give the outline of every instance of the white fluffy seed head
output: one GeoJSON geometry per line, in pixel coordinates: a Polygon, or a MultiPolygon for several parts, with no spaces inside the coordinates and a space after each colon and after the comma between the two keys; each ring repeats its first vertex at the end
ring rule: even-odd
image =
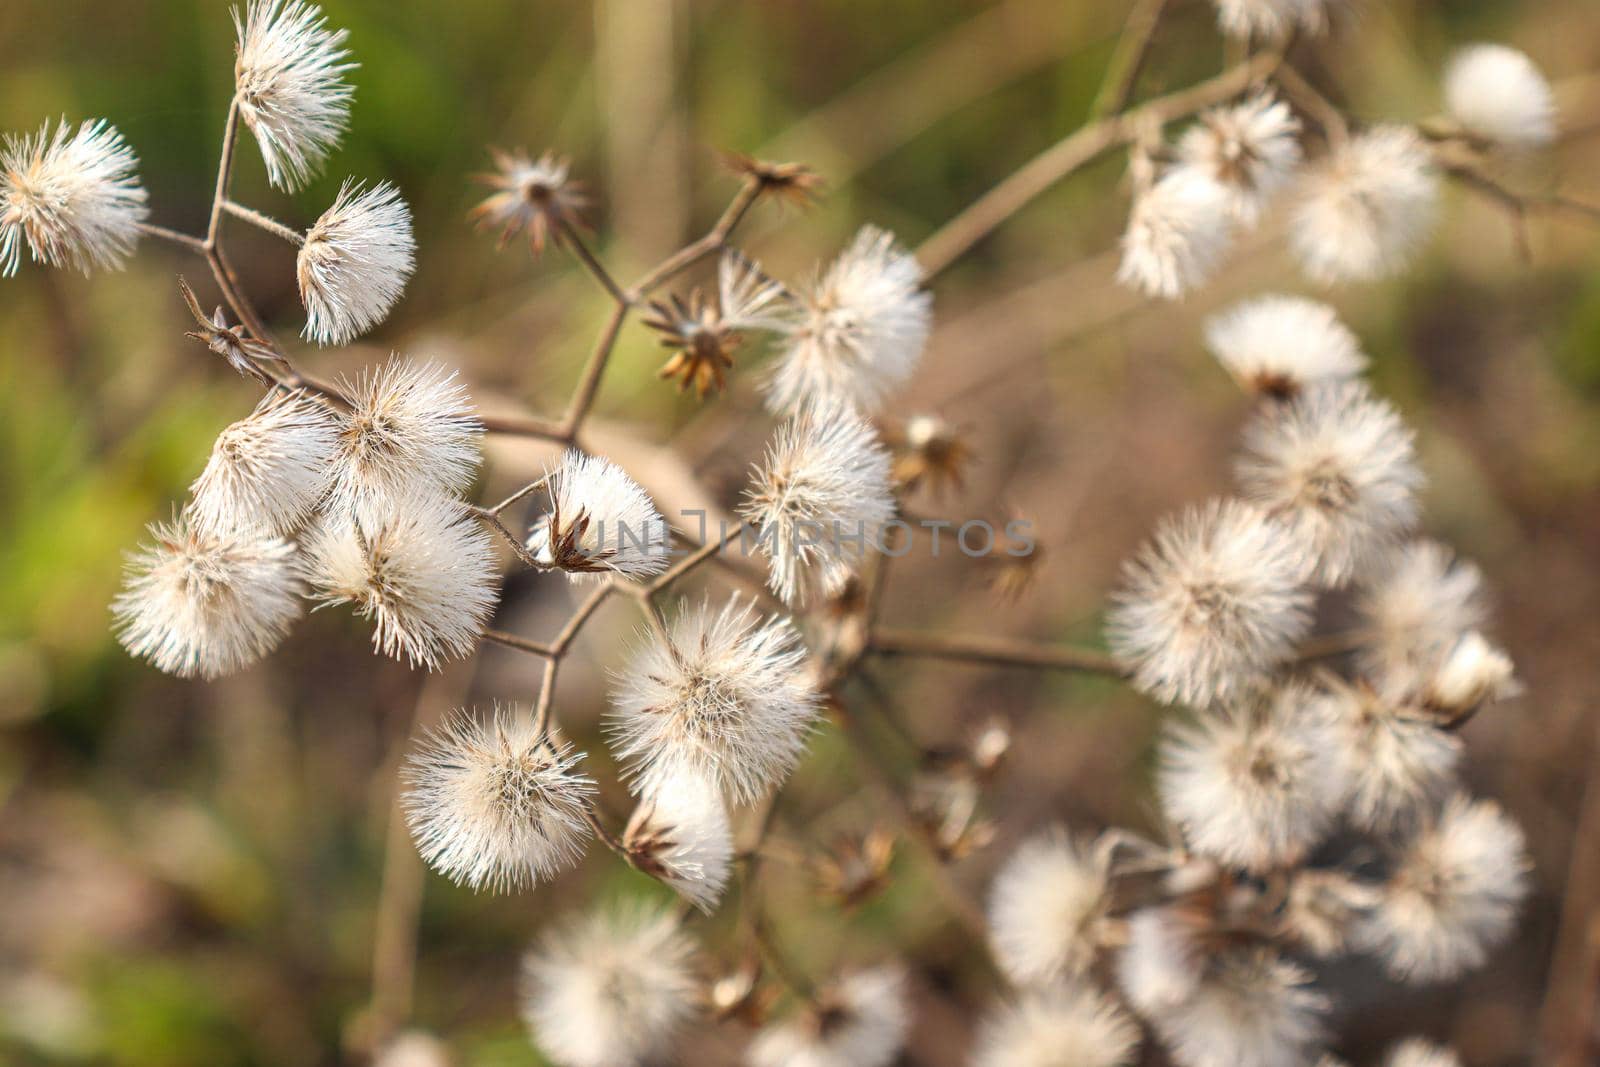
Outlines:
{"type": "Polygon", "coordinates": [[[846,975],[830,987],[820,990],[813,1004],[795,1016],[764,1028],[756,1037],[748,1050],[749,1067],[886,1067],[894,1060],[904,1041],[909,1022],[904,973],[897,965],[885,965],[846,975]]]}
{"type": "Polygon", "coordinates": [[[1230,950],[1212,959],[1189,996],[1161,1015],[1149,1019],[1179,1067],[1296,1067],[1311,1064],[1324,1031],[1322,1020],[1330,1005],[1327,998],[1313,987],[1310,972],[1264,948],[1230,950]]]}
{"type": "Polygon", "coordinates": [[[1363,946],[1381,958],[1392,976],[1403,981],[1426,982],[1449,980],[1484,963],[1489,951],[1510,933],[1527,886],[1529,867],[1522,831],[1495,803],[1457,796],[1448,801],[1439,815],[1404,846],[1384,890],[1383,899],[1359,932],[1363,946]]]}
{"type": "Polygon", "coordinates": [[[274,537],[228,531],[215,532],[198,527],[186,512],[170,523],[156,523],[149,528],[153,541],[129,557],[123,589],[112,604],[118,639],[130,653],[145,658],[162,671],[182,677],[215,678],[246,667],[277,646],[301,612],[294,545],[274,537]]]}
{"type": "Polygon", "coordinates": [[[85,121],[74,131],[64,118],[54,128],[46,121],[35,135],[21,137],[7,134],[0,146],[0,276],[13,276],[19,271],[24,244],[34,262],[83,271],[119,268],[132,252],[139,236],[139,224],[148,216],[147,195],[138,179],[136,156],[116,129],[102,120],[85,121]]]}
{"type": "Polygon", "coordinates": [[[990,1014],[980,1026],[971,1063],[978,1067],[1127,1067],[1140,1040],[1138,1027],[1107,998],[1083,986],[1060,986],[1025,994],[1017,1001],[990,1014]]]}
{"type": "Polygon", "coordinates": [[[328,511],[339,514],[354,508],[386,508],[386,503],[420,493],[456,495],[470,485],[479,463],[482,428],[472,410],[468,394],[455,373],[433,362],[420,363],[395,356],[383,367],[365,372],[355,383],[340,383],[353,405],[342,426],[328,511]]]}
{"type": "Polygon", "coordinates": [[[402,294],[415,265],[415,247],[410,210],[396,189],[385,182],[365,190],[360,183],[346,180],[334,202],[308,232],[297,258],[297,281],[308,318],[302,335],[323,345],[348,343],[382,322],[402,294]]]}
{"type": "Polygon", "coordinates": [[[328,487],[332,459],[337,448],[338,422],[329,408],[300,393],[286,394],[274,389],[266,395],[249,417],[229,425],[216,439],[207,466],[191,488],[193,500],[189,510],[197,525],[213,531],[253,531],[270,535],[287,535],[300,527],[322,499],[328,487]]]}
{"type": "Polygon", "coordinates": [[[1285,37],[1297,27],[1310,32],[1318,32],[1324,28],[1327,16],[1326,8],[1330,0],[1214,0],[1218,13],[1219,26],[1227,35],[1244,38],[1255,37],[1274,39],[1285,37]]]}
{"type": "Polygon", "coordinates": [[[585,816],[596,790],[595,783],[576,769],[584,755],[559,738],[539,734],[532,717],[516,707],[496,707],[488,718],[466,710],[453,712],[422,739],[403,767],[403,809],[419,853],[429,865],[452,881],[476,890],[519,890],[548,879],[577,861],[590,831],[585,816]]]}
{"type": "Polygon", "coordinates": [[[534,1044],[558,1067],[638,1067],[646,1063],[663,1062],[674,1038],[694,1014],[698,984],[694,970],[694,946],[670,913],[638,903],[613,913],[592,915],[554,930],[526,954],[522,964],[521,1013],[534,1044]]]}
{"type": "Polygon", "coordinates": [[[1380,678],[1426,675],[1453,647],[1461,636],[1487,622],[1488,608],[1480,570],[1469,561],[1459,560],[1450,548],[1433,541],[1413,541],[1389,554],[1361,579],[1355,602],[1363,629],[1371,637],[1359,652],[1359,663],[1369,675],[1380,678]]]}
{"type": "Polygon", "coordinates": [[[809,406],[782,426],[746,492],[740,515],[758,529],[757,547],[769,558],[769,585],[788,605],[799,606],[840,591],[857,568],[869,545],[881,543],[883,527],[894,516],[890,455],[879,442],[872,427],[855,411],[842,403],[809,406]]]}
{"type": "Polygon", "coordinates": [[[921,288],[922,270],[913,255],[899,247],[892,234],[867,225],[834,264],[801,296],[800,309],[788,325],[789,343],[766,387],[767,406],[774,412],[793,415],[817,401],[843,401],[870,413],[880,408],[887,394],[907,382],[922,354],[931,327],[931,296],[921,288]]]}
{"type": "Polygon", "coordinates": [[[1367,362],[1356,336],[1327,304],[1301,297],[1286,295],[1267,295],[1244,301],[1208,319],[1205,325],[1206,346],[1228,372],[1246,389],[1259,395],[1287,398],[1314,386],[1349,380],[1361,374],[1367,362]]]}
{"type": "Polygon", "coordinates": [[[1193,925],[1184,914],[1173,908],[1142,908],[1128,919],[1126,944],[1117,957],[1117,980],[1128,1002],[1140,1015],[1148,1019],[1158,1018],[1192,996],[1201,978],[1206,958],[1193,925]]]}
{"type": "Polygon", "coordinates": [[[1439,183],[1429,149],[1412,128],[1394,126],[1378,126],[1356,136],[1308,171],[1303,181],[1290,235],[1292,246],[1304,270],[1314,280],[1326,284],[1380,279],[1397,273],[1408,264],[1433,227],[1439,183]]]}
{"type": "Polygon", "coordinates": [[[1460,1058],[1453,1050],[1433,1043],[1425,1039],[1413,1037],[1400,1042],[1388,1051],[1383,1062],[1383,1067],[1463,1067],[1460,1058]]]}
{"type": "Polygon", "coordinates": [[[1097,949],[1104,943],[1110,901],[1106,865],[1087,844],[1076,840],[1059,828],[1023,843],[1000,870],[992,886],[988,908],[991,949],[1001,969],[1017,985],[1035,985],[1081,974],[1093,963],[1097,949]]]}
{"type": "Polygon", "coordinates": [[[1439,728],[1437,720],[1414,706],[1388,699],[1366,685],[1338,686],[1323,691],[1314,701],[1315,713],[1326,722],[1337,773],[1347,786],[1345,802],[1348,817],[1357,827],[1381,834],[1413,823],[1417,816],[1443,799],[1453,786],[1463,746],[1457,735],[1439,728]]]}
{"type": "Polygon", "coordinates": [[[1209,110],[1179,140],[1176,151],[1183,163],[1211,179],[1226,193],[1231,214],[1240,224],[1251,226],[1258,222],[1272,197],[1287,184],[1303,158],[1298,138],[1300,123],[1288,106],[1266,90],[1237,105],[1209,110]]]}
{"type": "Polygon", "coordinates": [[[1235,225],[1228,191],[1208,175],[1195,168],[1180,166],[1169,171],[1135,199],[1121,243],[1122,256],[1116,280],[1148,296],[1175,299],[1207,282],[1232,241],[1235,225]]]}
{"type": "Polygon", "coordinates": [[[1162,749],[1157,784],[1163,810],[1194,851],[1253,873],[1262,873],[1299,862],[1331,829],[1346,787],[1331,756],[1332,747],[1325,722],[1315,711],[1310,690],[1291,683],[1268,695],[1248,700],[1170,730],[1162,749]]]}
{"type": "Polygon", "coordinates": [[[1347,382],[1311,388],[1285,404],[1260,407],[1244,430],[1242,452],[1234,468],[1242,496],[1282,522],[1301,544],[1312,563],[1311,581],[1326,587],[1339,587],[1394,547],[1415,524],[1420,510],[1415,496],[1424,479],[1416,464],[1412,433],[1389,403],[1372,395],[1362,382],[1347,382]]]}
{"type": "Polygon", "coordinates": [[[1303,867],[1291,875],[1280,919],[1281,932],[1293,943],[1315,957],[1330,958],[1345,952],[1360,920],[1379,900],[1377,888],[1340,870],[1303,867]]]}
{"type": "Polygon", "coordinates": [[[1444,74],[1444,93],[1447,112],[1468,132],[1501,147],[1518,152],[1548,145],[1555,137],[1557,112],[1550,84],[1526,54],[1501,44],[1477,44],[1460,49],[1451,59],[1444,74]]]}
{"type": "Polygon", "coordinates": [[[525,545],[543,565],[566,571],[573,580],[615,575],[627,578],[642,578],[660,573],[670,562],[667,524],[644,489],[619,466],[603,458],[568,449],[555,469],[546,473],[551,510],[535,522],[525,545]]]}
{"type": "Polygon", "coordinates": [[[343,77],[356,67],[344,47],[347,31],[330,31],[318,6],[294,0],[251,0],[243,18],[235,7],[233,15],[238,40],[235,79],[239,113],[255,135],[272,185],[290,191],[300,188],[315,174],[346,129],[352,90],[343,77]]]}
{"type": "Polygon", "coordinates": [[[1305,585],[1307,566],[1304,550],[1288,529],[1249,504],[1220,498],[1160,524],[1153,539],[1124,568],[1124,587],[1115,595],[1107,624],[1107,637],[1114,653],[1132,669],[1135,686],[1161,700],[1199,706],[1241,694],[1287,656],[1309,628],[1311,596],[1305,585]]]}
{"type": "Polygon", "coordinates": [[[627,827],[623,842],[636,866],[658,878],[708,915],[720,898],[728,880],[733,852],[733,840],[726,807],[716,783],[685,768],[660,780],[654,790],[642,797],[627,827]]]}
{"type": "Polygon", "coordinates": [[[616,678],[609,727],[617,758],[627,766],[635,793],[648,796],[685,771],[713,783],[737,803],[755,801],[787,775],[803,752],[820,700],[806,669],[806,651],[794,627],[784,619],[761,619],[752,606],[734,597],[719,612],[706,603],[683,612],[671,623],[667,641],[651,632],[616,678]]]}
{"type": "Polygon", "coordinates": [[[361,615],[374,621],[374,649],[432,670],[445,660],[470,655],[487,623],[497,600],[498,565],[490,535],[451,498],[417,495],[395,501],[390,508],[328,514],[310,533],[305,543],[306,573],[317,597],[325,603],[351,603],[361,615]]]}
{"type": "Polygon", "coordinates": [[[1434,670],[1418,688],[1423,702],[1428,707],[1453,715],[1465,714],[1487,701],[1506,699],[1520,692],[1511,659],[1504,651],[1494,646],[1479,631],[1471,631],[1461,637],[1434,670]]]}

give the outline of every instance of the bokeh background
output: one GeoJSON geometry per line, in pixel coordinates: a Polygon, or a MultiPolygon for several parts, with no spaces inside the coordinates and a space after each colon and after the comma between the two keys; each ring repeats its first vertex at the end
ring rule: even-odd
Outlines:
{"type": "MultiPolygon", "coordinates": [[[[391,998],[383,1013],[443,1037],[461,1065],[537,1064],[515,1018],[515,960],[537,929],[590,900],[655,891],[602,852],[559,883],[519,897],[475,896],[419,872],[404,836],[389,841],[395,764],[413,724],[454,703],[533,698],[537,664],[499,651],[430,679],[369,655],[364,627],[336,610],[313,615],[265,664],[216,684],[175,682],[127,658],[110,638],[108,609],[125,551],[183,495],[220,427],[248,412],[257,390],[188,341],[174,276],[204,281],[203,265],[149,241],[127,271],[87,278],[27,266],[0,294],[0,1062],[175,1067],[361,1062],[371,1043],[376,902],[383,892],[420,908],[414,1003],[407,1003],[407,936],[376,939],[391,998]]],[[[450,0],[326,0],[360,62],[352,131],[321,180],[292,198],[268,190],[254,147],[246,147],[234,195],[299,226],[316,218],[346,175],[397,183],[416,214],[421,265],[394,317],[358,348],[303,356],[323,375],[358,369],[392,348],[461,365],[484,408],[560,411],[606,301],[564,257],[497,251],[465,223],[489,144],[566,153],[595,198],[596,245],[627,276],[705,228],[733,189],[716,149],[811,162],[830,183],[810,212],[760,209],[744,240],[776,275],[799,278],[871,220],[915,242],[1087,113],[1124,6],[1083,0],[450,0]]],[[[1518,936],[1461,987],[1397,991],[1360,967],[1332,972],[1341,1049],[1357,1058],[1414,1029],[1457,1043],[1470,1064],[1589,1063],[1600,935],[1600,789],[1596,768],[1600,582],[1600,241],[1581,215],[1532,215],[1525,259],[1503,211],[1455,188],[1420,266],[1398,281],[1329,295],[1368,345],[1375,381],[1417,427],[1429,483],[1426,528],[1483,566],[1527,693],[1469,725],[1471,784],[1505,802],[1529,832],[1537,880],[1518,936]]],[[[936,412],[966,428],[978,459],[963,491],[914,502],[922,514],[1032,518],[1044,553],[1027,595],[997,600],[992,567],[949,555],[897,565],[884,610],[896,625],[1092,642],[1117,563],[1163,513],[1222,489],[1244,402],[1198,344],[1202,317],[1236,297],[1268,289],[1314,292],[1292,272],[1273,226],[1248,241],[1216,284],[1182,305],[1148,305],[1109,284],[1125,204],[1121,160],[1108,160],[1040,199],[937,284],[938,330],[923,372],[894,412],[936,412]]],[[[12,0],[0,6],[0,131],[26,131],[56,115],[110,118],[139,151],[156,223],[202,229],[233,66],[227,6],[214,0],[12,0]]],[[[1080,679],[931,664],[885,663],[874,669],[913,734],[935,748],[995,713],[1014,724],[1015,754],[982,802],[998,838],[953,868],[974,893],[1017,837],[1051,821],[1155,830],[1147,770],[1162,711],[1119,688],[1080,679]]],[[[1560,147],[1504,175],[1514,187],[1600,202],[1600,8],[1590,0],[1370,1],[1314,54],[1319,73],[1361,119],[1420,119],[1436,112],[1440,69],[1453,46],[1485,38],[1525,48],[1558,84],[1565,132],[1560,147]]],[[[776,879],[780,936],[812,971],[897,948],[918,964],[918,1022],[905,1063],[955,1064],[988,989],[974,950],[928,888],[927,858],[903,846],[888,893],[852,914],[818,901],[799,867],[776,879]]],[[[752,353],[727,398],[702,406],[655,381],[655,340],[630,325],[604,387],[593,437],[670,501],[727,503],[770,426],[751,402],[752,353]]],[[[775,834],[794,849],[878,825],[886,809],[834,730],[823,731],[783,803],[775,834]]],[[[605,767],[594,725],[635,616],[614,604],[592,625],[560,686],[560,715],[605,767]]],[[[1140,88],[1146,94],[1208,76],[1224,59],[1207,2],[1175,0],[1140,88]]],[[[299,328],[290,249],[236,226],[229,234],[249,292],[286,335],[299,328]]],[[[520,576],[509,581],[502,628],[549,634],[572,604],[564,582],[520,576]]],[[[524,481],[547,453],[495,443],[483,491],[524,481]]],[[[687,1062],[731,1062],[737,1031],[698,1037],[687,1062]]],[[[917,753],[890,745],[900,771],[913,774],[917,753]]]]}

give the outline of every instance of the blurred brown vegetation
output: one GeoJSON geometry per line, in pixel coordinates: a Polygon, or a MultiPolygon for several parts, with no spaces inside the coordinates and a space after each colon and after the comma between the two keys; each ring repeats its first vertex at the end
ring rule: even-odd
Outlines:
{"type": "MultiPolygon", "coordinates": [[[[370,655],[363,626],[337,611],[315,614],[263,665],[217,684],[179,683],[126,658],[110,639],[107,610],[125,550],[186,491],[218,429],[250,409],[256,389],[187,341],[173,276],[204,274],[178,252],[148,243],[128,272],[88,278],[31,268],[0,287],[0,1061],[166,1067],[340,1063],[361,1049],[396,760],[413,720],[453,701],[533,698],[538,664],[497,648],[432,680],[370,655]]],[[[629,274],[706,226],[734,185],[715,165],[721,147],[813,163],[831,183],[823,203],[805,214],[762,208],[744,238],[778,276],[798,277],[870,220],[917,241],[1012,168],[1083,120],[1121,20],[1121,5],[1074,0],[595,0],[326,0],[360,61],[353,130],[322,180],[293,198],[270,193],[250,152],[235,195],[300,225],[316,217],[344,174],[395,181],[417,216],[420,268],[394,318],[360,346],[304,359],[327,376],[401,350],[460,364],[485,408],[559,411],[607,303],[571,262],[495,250],[464,223],[488,144],[567,152],[595,196],[602,253],[629,274]]],[[[1455,188],[1424,262],[1400,281],[1330,295],[1374,357],[1373,377],[1418,430],[1429,483],[1426,528],[1481,564],[1497,597],[1496,632],[1515,656],[1527,693],[1468,727],[1471,785],[1503,800],[1529,832],[1537,882],[1518,937],[1461,987],[1402,992],[1358,968],[1332,973],[1341,1048],[1359,1063],[1394,1035],[1419,1030],[1456,1043],[1470,1065],[1538,1062],[1592,1029],[1600,924],[1600,797],[1595,744],[1600,585],[1600,251],[1594,226],[1572,215],[1529,218],[1531,257],[1519,257],[1504,212],[1455,188]]],[[[949,552],[896,565],[884,612],[894,626],[1098,642],[1098,613],[1119,561],[1163,513],[1222,489],[1244,402],[1198,344],[1202,317],[1245,293],[1305,290],[1269,229],[1202,295],[1178,306],[1142,303],[1108,282],[1123,211],[1120,162],[1108,161],[1043,197],[938,283],[936,335],[922,373],[893,413],[936,412],[968,429],[978,461],[962,492],[912,502],[921,513],[1033,519],[1043,561],[1026,596],[999,601],[990,568],[949,552]]],[[[11,0],[0,8],[0,130],[25,131],[52,115],[109,117],[138,148],[156,222],[192,230],[201,224],[232,72],[230,22],[215,0],[11,0]]],[[[954,868],[975,893],[1016,838],[1050,821],[1156,829],[1146,771],[1161,709],[1097,680],[923,663],[881,662],[875,674],[918,740],[939,747],[992,714],[1015,724],[1015,755],[982,804],[999,838],[954,868]]],[[[1438,70],[1454,45],[1487,38],[1524,47],[1561,87],[1565,140],[1506,181],[1600,204],[1600,9],[1590,0],[1369,2],[1318,54],[1358,117],[1420,119],[1438,108],[1438,70]]],[[[656,890],[601,852],[559,883],[519,897],[474,896],[429,875],[423,892],[414,1017],[473,1065],[538,1062],[515,1021],[515,965],[522,946],[551,917],[595,899],[656,890]]],[[[806,967],[900,951],[918,962],[918,1021],[906,1062],[956,1064],[987,986],[973,947],[927,887],[925,860],[902,848],[889,892],[851,915],[819,902],[804,877],[775,878],[783,937],[806,967]]],[[[592,443],[634,469],[670,510],[703,499],[727,505],[770,426],[752,402],[750,359],[727,397],[702,406],[655,381],[655,339],[631,325],[606,380],[592,443]]],[[[878,823],[883,807],[834,730],[824,729],[781,804],[778,839],[819,843],[878,823]]],[[[588,632],[560,684],[561,717],[605,766],[595,730],[606,678],[637,618],[614,603],[588,632]]],[[[1145,94],[1207,76],[1222,60],[1208,3],[1175,2],[1140,87],[1145,94]]],[[[287,335],[300,325],[289,252],[242,228],[233,241],[248,289],[287,335]]],[[[571,607],[565,581],[522,574],[509,578],[502,628],[548,634],[571,607]]],[[[546,451],[494,442],[485,491],[525,481],[546,451]]],[[[705,1060],[720,1063],[737,1046],[711,1034],[705,1060]]],[[[889,748],[908,774],[917,753],[889,748]]]]}

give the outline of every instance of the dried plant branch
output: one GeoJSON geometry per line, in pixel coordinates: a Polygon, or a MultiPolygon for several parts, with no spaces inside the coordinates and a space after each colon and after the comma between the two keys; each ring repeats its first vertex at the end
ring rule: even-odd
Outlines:
{"type": "Polygon", "coordinates": [[[1135,0],[1129,11],[1126,25],[1108,65],[1101,88],[1090,110],[1090,119],[1096,119],[1125,110],[1132,97],[1167,4],[1167,0],[1135,0]]]}
{"type": "Polygon", "coordinates": [[[484,640],[507,647],[525,651],[549,659],[555,658],[558,653],[553,646],[523,638],[503,631],[488,629],[482,635],[484,640]]]}
{"type": "Polygon", "coordinates": [[[224,210],[229,214],[298,247],[305,245],[305,237],[301,232],[280,222],[262,213],[231,200],[225,200],[223,206],[224,210]]]}
{"type": "Polygon", "coordinates": [[[1095,673],[1124,678],[1130,676],[1127,668],[1110,655],[1089,649],[1038,644],[1000,638],[929,635],[889,629],[877,629],[868,637],[868,652],[889,656],[909,656],[1002,666],[1095,673]]]}

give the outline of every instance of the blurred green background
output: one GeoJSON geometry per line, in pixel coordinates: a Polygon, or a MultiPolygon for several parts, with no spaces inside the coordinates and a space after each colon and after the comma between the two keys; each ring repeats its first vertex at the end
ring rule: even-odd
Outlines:
{"type": "MultiPolygon", "coordinates": [[[[332,611],[314,616],[263,666],[217,684],[176,683],[125,657],[110,638],[108,611],[125,550],[181,499],[220,427],[248,412],[256,390],[188,341],[174,276],[203,282],[203,265],[148,241],[128,271],[87,278],[28,266],[0,286],[0,1062],[182,1067],[336,1063],[362,1058],[394,761],[417,709],[532,694],[528,665],[499,655],[430,683],[367,654],[363,627],[332,611]]],[[[269,190],[252,145],[245,148],[234,196],[298,226],[316,218],[347,175],[399,185],[416,215],[420,267],[394,317],[356,349],[304,356],[322,374],[354,370],[392,348],[461,364],[483,406],[558,411],[607,303],[561,255],[502,252],[465,222],[490,145],[567,153],[595,199],[596,244],[623,275],[637,271],[708,226],[735,185],[716,163],[720,148],[813,163],[830,185],[809,213],[762,208],[746,231],[747,247],[780,276],[799,277],[871,220],[915,243],[1006,173],[1083,120],[1121,21],[1123,5],[1079,0],[603,0],[328,0],[360,64],[351,132],[321,178],[291,198],[269,190]]],[[[1531,260],[1518,258],[1504,213],[1456,190],[1422,266],[1396,283],[1333,294],[1374,357],[1374,378],[1418,427],[1431,484],[1429,528],[1483,564],[1501,605],[1498,628],[1528,683],[1527,697],[1472,725],[1473,783],[1503,798],[1530,830],[1540,880],[1521,939],[1464,989],[1394,995],[1357,976],[1336,985],[1357,1051],[1422,1021],[1481,1063],[1523,1062],[1571,1028],[1594,982],[1600,817],[1579,803],[1593,765],[1600,568],[1600,253],[1592,225],[1573,215],[1530,218],[1531,260]]],[[[954,510],[1034,515],[1048,562],[1025,601],[1000,606],[953,560],[915,562],[887,608],[893,622],[1094,640],[1096,610],[1121,558],[1158,515],[1223,484],[1241,402],[1198,346],[1200,318],[1231,298],[1265,288],[1300,288],[1269,228],[1206,293],[1180,306],[1146,306],[1106,284],[1125,204],[1114,159],[1044,196],[938,284],[939,336],[899,414],[933,409],[972,429],[981,464],[954,510]]],[[[0,8],[0,131],[29,132],[50,116],[109,118],[136,147],[156,223],[201,230],[233,71],[228,6],[208,0],[10,0],[0,8]]],[[[1524,47],[1560,87],[1565,135],[1558,149],[1507,174],[1510,185],[1600,202],[1600,10],[1591,0],[1371,2],[1308,55],[1362,118],[1422,119],[1438,107],[1438,71],[1454,45],[1487,38],[1524,47]]],[[[1089,682],[900,666],[884,675],[930,745],[992,711],[1012,717],[1027,751],[987,803],[1002,840],[959,871],[976,890],[1010,839],[1051,818],[1152,827],[1144,770],[1158,714],[1137,698],[1089,682]]],[[[469,1064],[537,1063],[514,1018],[514,968],[522,944],[549,916],[599,894],[651,891],[600,855],[563,883],[517,899],[479,897],[426,880],[414,1016],[469,1064]]],[[[809,964],[898,945],[925,967],[914,1062],[954,1063],[985,987],[911,858],[897,865],[898,886],[864,912],[846,917],[791,891],[785,926],[809,964]]],[[[677,441],[712,496],[725,500],[766,432],[759,415],[706,413],[653,380],[655,341],[635,325],[625,333],[599,409],[618,450],[677,441]]],[[[826,833],[870,824],[847,753],[831,732],[822,737],[784,807],[826,833]]],[[[1208,76],[1224,59],[1209,3],[1175,0],[1140,88],[1145,95],[1208,76]]],[[[249,291],[286,336],[300,327],[290,251],[237,226],[229,238],[249,291]]],[[[587,741],[630,617],[605,615],[563,685],[564,718],[587,741]]],[[[559,583],[514,580],[507,629],[553,627],[568,602],[559,583]]],[[[485,478],[510,484],[544,457],[502,447],[485,478]]],[[[734,1047],[707,1037],[710,1063],[734,1047]]]]}

